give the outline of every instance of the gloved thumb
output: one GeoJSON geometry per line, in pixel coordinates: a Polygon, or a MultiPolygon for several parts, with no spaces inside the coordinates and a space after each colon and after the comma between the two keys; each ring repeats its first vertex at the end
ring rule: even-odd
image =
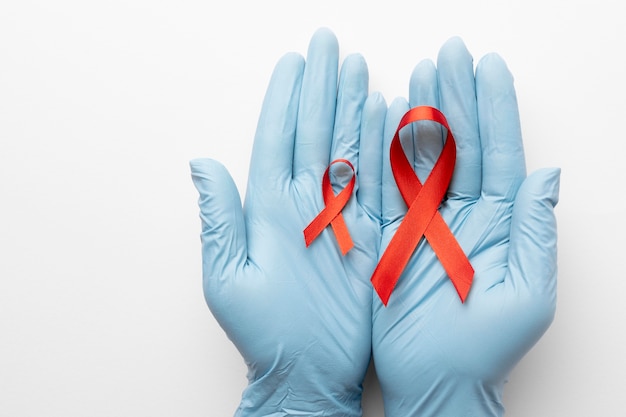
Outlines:
{"type": "Polygon", "coordinates": [[[224,166],[220,163],[211,159],[195,159],[190,162],[193,183],[199,193],[199,203],[202,232],[201,236],[202,244],[203,275],[205,294],[208,298],[212,292],[211,288],[219,285],[226,279],[234,277],[237,270],[243,266],[247,257],[245,225],[240,197],[234,181],[224,166]]]}
{"type": "Polygon", "coordinates": [[[557,259],[557,228],[554,208],[558,202],[560,179],[560,168],[546,168],[537,171],[528,176],[519,188],[515,201],[511,223],[509,258],[509,267],[511,282],[519,291],[525,290],[540,299],[547,300],[547,305],[553,307],[555,303],[556,291],[557,259]]]}

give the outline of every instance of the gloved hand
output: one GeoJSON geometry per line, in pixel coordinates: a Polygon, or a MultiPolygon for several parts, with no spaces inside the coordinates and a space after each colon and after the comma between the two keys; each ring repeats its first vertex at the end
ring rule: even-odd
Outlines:
{"type": "MultiPolygon", "coordinates": [[[[460,39],[454,37],[441,48],[436,68],[431,61],[422,61],[415,69],[410,82],[410,104],[397,98],[389,108],[385,125],[383,180],[383,225],[382,253],[402,220],[407,208],[398,191],[389,164],[389,144],[401,117],[411,106],[426,105],[442,109],[457,142],[457,156],[454,174],[440,212],[468,257],[475,271],[473,286],[465,303],[461,301],[430,245],[423,239],[413,254],[385,308],[375,293],[373,309],[373,354],[383,396],[386,417],[482,417],[503,415],[502,392],[508,373],[542,335],[551,323],[555,310],[557,263],[557,233],[553,209],[557,202],[560,170],[543,169],[526,176],[518,108],[512,77],[503,60],[494,53],[481,58],[474,75],[472,58],[460,39]]],[[[445,130],[433,122],[418,122],[400,132],[403,147],[423,184],[440,153],[445,130]]]]}
{"type": "MultiPolygon", "coordinates": [[[[202,228],[203,287],[208,307],[247,363],[249,384],[243,393],[236,416],[361,416],[362,384],[371,354],[371,304],[372,290],[369,278],[376,264],[380,238],[382,132],[387,107],[379,93],[368,96],[368,69],[361,55],[350,55],[345,59],[338,78],[338,45],[335,36],[327,29],[319,29],[311,39],[306,64],[301,56],[294,53],[285,55],[276,66],[265,97],[255,137],[244,209],[233,181],[223,166],[214,160],[200,159],[191,162],[192,178],[199,193],[202,228]],[[322,177],[330,161],[344,157],[353,164],[358,174],[356,192],[341,212],[355,245],[344,257],[329,226],[306,248],[302,231],[325,206],[322,197],[322,177]]],[[[332,171],[333,183],[340,188],[352,177],[352,171],[336,163],[332,171]]]]}

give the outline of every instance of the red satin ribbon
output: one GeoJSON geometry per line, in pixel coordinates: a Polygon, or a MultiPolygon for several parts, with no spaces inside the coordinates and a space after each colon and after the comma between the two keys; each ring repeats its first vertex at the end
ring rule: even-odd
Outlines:
{"type": "Polygon", "coordinates": [[[304,235],[306,246],[309,246],[330,223],[338,242],[342,255],[345,255],[354,245],[342,215],[341,211],[351,197],[355,183],[355,170],[352,164],[346,159],[336,159],[330,163],[323,176],[322,185],[322,191],[325,207],[304,230],[304,235]],[[350,167],[352,171],[352,176],[350,181],[342,191],[335,197],[329,175],[331,166],[336,163],[344,163],[350,167]]]}
{"type": "Polygon", "coordinates": [[[453,284],[463,303],[466,299],[473,279],[474,271],[467,257],[438,211],[439,206],[447,190],[453,174],[456,156],[456,145],[445,116],[436,108],[425,106],[419,106],[410,110],[402,117],[391,144],[390,151],[390,161],[395,181],[408,208],[406,215],[382,256],[371,278],[372,283],[385,307],[393,290],[412,254],[423,236],[427,239],[453,284]],[[405,154],[400,143],[399,132],[405,125],[422,120],[436,121],[447,129],[447,136],[443,149],[430,174],[423,185],[419,180],[405,154]]]}

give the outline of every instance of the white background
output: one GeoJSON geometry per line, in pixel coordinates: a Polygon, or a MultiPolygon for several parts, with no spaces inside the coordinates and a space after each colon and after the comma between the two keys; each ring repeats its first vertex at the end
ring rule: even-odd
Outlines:
{"type": "MultiPolygon", "coordinates": [[[[0,417],[163,416],[229,416],[234,412],[245,384],[245,365],[203,302],[201,282],[197,196],[190,179],[188,159],[211,156],[227,165],[243,195],[256,120],[271,71],[278,58],[287,51],[305,52],[311,35],[320,25],[332,28],[339,40],[342,55],[360,51],[369,63],[371,88],[382,92],[389,103],[395,96],[407,94],[410,72],[421,58],[435,59],[442,42],[455,34],[462,37],[476,60],[492,50],[503,55],[516,79],[529,172],[544,165],[562,167],[561,201],[557,209],[559,225],[559,295],[557,315],[551,328],[514,371],[504,393],[509,417],[622,416],[626,407],[625,262],[624,117],[626,113],[626,16],[619,1],[308,1],[211,2],[206,0],[4,1],[0,5],[0,417]]],[[[366,417],[383,416],[376,380],[369,374],[364,403],[366,417]]]]}

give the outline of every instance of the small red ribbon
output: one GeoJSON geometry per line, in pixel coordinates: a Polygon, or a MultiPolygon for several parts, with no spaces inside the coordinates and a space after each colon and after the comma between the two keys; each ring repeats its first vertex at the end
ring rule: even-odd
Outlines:
{"type": "Polygon", "coordinates": [[[345,255],[354,245],[342,215],[341,212],[351,197],[355,183],[355,170],[352,164],[346,159],[336,159],[330,163],[323,176],[322,183],[322,191],[325,207],[304,230],[304,237],[307,248],[321,233],[330,223],[338,242],[342,255],[345,255]],[[329,175],[331,166],[336,163],[344,163],[350,167],[352,171],[352,176],[350,181],[342,191],[337,195],[334,194],[329,175]]]}
{"type": "Polygon", "coordinates": [[[474,271],[467,257],[447,225],[438,211],[439,206],[445,195],[453,174],[456,156],[456,144],[445,117],[439,110],[428,106],[420,106],[411,109],[403,116],[396,131],[390,147],[390,162],[395,181],[408,208],[406,215],[382,256],[371,278],[372,283],[385,307],[393,290],[412,254],[423,236],[427,239],[453,284],[463,303],[466,299],[473,279],[474,271]],[[417,177],[402,148],[399,133],[404,126],[422,120],[429,120],[439,123],[447,129],[447,136],[443,149],[430,174],[423,185],[417,177]]]}

